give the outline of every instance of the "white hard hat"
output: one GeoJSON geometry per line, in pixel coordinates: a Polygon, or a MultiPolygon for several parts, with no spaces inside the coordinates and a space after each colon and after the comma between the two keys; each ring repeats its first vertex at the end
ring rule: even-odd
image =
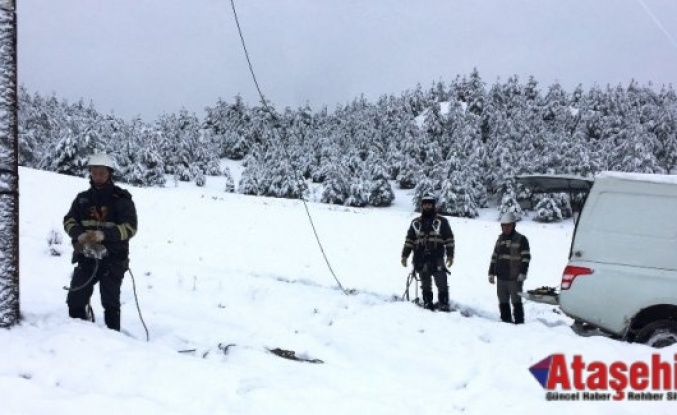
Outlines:
{"type": "Polygon", "coordinates": [[[425,194],[420,200],[420,202],[421,204],[426,203],[432,203],[433,205],[436,204],[437,199],[436,198],[434,195],[430,194],[425,194]]]}
{"type": "Polygon", "coordinates": [[[98,153],[91,156],[88,161],[88,167],[97,166],[102,166],[107,167],[112,170],[116,170],[117,167],[114,160],[111,157],[104,153],[98,153]]]}
{"type": "Polygon", "coordinates": [[[517,218],[514,212],[506,212],[501,215],[500,219],[500,223],[503,224],[510,224],[515,223],[517,222],[517,218]]]}

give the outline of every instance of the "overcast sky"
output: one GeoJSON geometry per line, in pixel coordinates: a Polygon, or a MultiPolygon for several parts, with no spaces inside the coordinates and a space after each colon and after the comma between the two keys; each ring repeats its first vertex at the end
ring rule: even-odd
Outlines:
{"type": "MultiPolygon", "coordinates": [[[[264,93],[278,109],[308,103],[316,109],[325,103],[331,109],[362,94],[371,101],[386,93],[398,94],[421,83],[425,88],[436,80],[451,80],[457,75],[468,75],[475,66],[488,84],[517,74],[524,80],[532,74],[543,88],[557,79],[569,92],[578,84],[626,84],[632,79],[658,87],[669,82],[677,86],[677,1],[669,0],[236,0],[235,4],[256,75],[264,93]]],[[[203,107],[213,105],[219,97],[230,101],[238,93],[250,104],[259,102],[241,46],[229,0],[19,0],[18,4],[19,44],[19,81],[29,89],[72,100],[92,101],[98,110],[128,118],[138,115],[150,120],[163,112],[175,112],[183,107],[202,115],[203,107]]]]}

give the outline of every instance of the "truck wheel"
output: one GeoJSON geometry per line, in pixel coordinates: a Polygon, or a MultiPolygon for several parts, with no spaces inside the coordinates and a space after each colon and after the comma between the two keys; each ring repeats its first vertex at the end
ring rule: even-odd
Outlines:
{"type": "Polygon", "coordinates": [[[636,341],[639,343],[644,343],[652,347],[659,348],[666,347],[677,343],[677,321],[664,319],[652,322],[640,329],[636,337],[636,341]]]}

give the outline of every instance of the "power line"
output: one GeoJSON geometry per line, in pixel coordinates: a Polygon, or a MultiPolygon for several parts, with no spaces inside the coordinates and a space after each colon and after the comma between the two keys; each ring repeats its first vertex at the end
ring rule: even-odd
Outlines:
{"type": "Polygon", "coordinates": [[[652,20],[673,45],[677,48],[677,41],[671,34],[664,26],[657,17],[646,4],[643,0],[635,0],[640,4],[647,14],[652,20]]]}
{"type": "MultiPolygon", "coordinates": [[[[240,24],[235,5],[234,0],[230,0],[234,17],[238,32],[251,75],[263,106],[278,124],[282,137],[282,141],[284,141],[284,126],[280,123],[280,119],[268,105],[261,90],[254,71],[240,24]]],[[[303,196],[303,189],[299,198],[302,202],[316,241],[329,271],[342,291],[347,295],[350,294],[344,288],[336,275],[326,254],[320,239],[306,201],[303,196]]],[[[305,184],[302,177],[295,168],[291,156],[286,147],[282,145],[282,149],[294,175],[298,181],[302,184],[302,189],[305,184]]]]}

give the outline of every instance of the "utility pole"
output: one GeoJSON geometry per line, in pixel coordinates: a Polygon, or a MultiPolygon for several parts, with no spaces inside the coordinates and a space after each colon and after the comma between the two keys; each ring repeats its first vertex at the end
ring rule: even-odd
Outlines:
{"type": "Polygon", "coordinates": [[[18,163],[18,132],[17,33],[16,0],[0,0],[0,327],[7,328],[17,323],[20,317],[19,306],[19,224],[18,163]]]}

